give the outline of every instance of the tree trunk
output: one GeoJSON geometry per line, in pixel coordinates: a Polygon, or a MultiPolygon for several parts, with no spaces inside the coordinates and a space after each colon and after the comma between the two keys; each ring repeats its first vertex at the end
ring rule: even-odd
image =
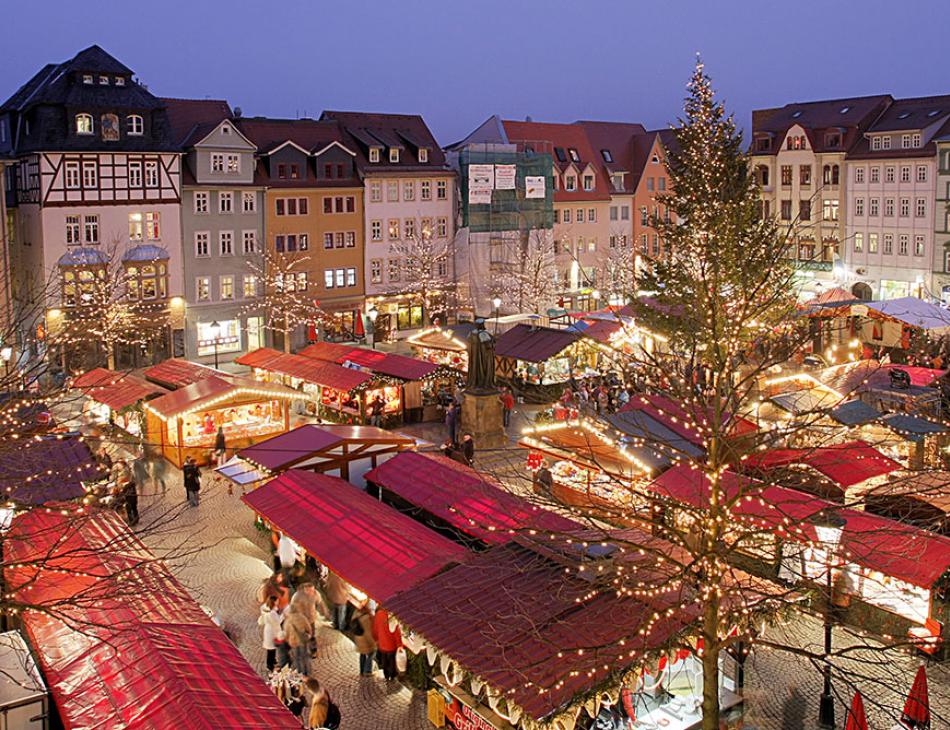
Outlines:
{"type": "Polygon", "coordinates": [[[285,354],[291,352],[289,317],[285,311],[283,318],[283,345],[285,354]]]}
{"type": "Polygon", "coordinates": [[[106,343],[107,357],[107,368],[114,371],[116,362],[115,353],[115,347],[114,343],[106,343]]]}
{"type": "Polygon", "coordinates": [[[703,670],[703,687],[702,726],[703,730],[719,730],[720,726],[719,681],[719,657],[721,652],[719,642],[718,632],[720,607],[718,597],[714,597],[709,600],[704,608],[702,633],[704,642],[704,649],[702,658],[703,670]]]}

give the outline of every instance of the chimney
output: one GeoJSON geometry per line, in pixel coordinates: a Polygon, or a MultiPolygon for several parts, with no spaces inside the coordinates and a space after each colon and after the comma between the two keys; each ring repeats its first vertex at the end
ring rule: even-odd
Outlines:
{"type": "Polygon", "coordinates": [[[533,118],[529,115],[528,114],[525,118],[525,122],[533,122],[533,118]]]}
{"type": "Polygon", "coordinates": [[[242,111],[241,107],[237,106],[233,108],[233,114],[234,118],[238,119],[242,117],[242,111]]]}

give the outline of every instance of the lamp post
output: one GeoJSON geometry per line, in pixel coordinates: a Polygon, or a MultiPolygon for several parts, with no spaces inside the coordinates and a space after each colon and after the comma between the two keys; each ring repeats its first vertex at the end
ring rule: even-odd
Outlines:
{"type": "Polygon", "coordinates": [[[372,349],[376,350],[375,349],[376,341],[376,322],[379,315],[379,312],[375,305],[372,305],[367,311],[367,315],[369,318],[371,323],[373,336],[372,341],[372,349]]]}
{"type": "Polygon", "coordinates": [[[835,720],[834,698],[832,692],[831,666],[830,657],[832,649],[833,571],[842,534],[846,522],[844,518],[832,511],[822,510],[808,519],[815,528],[819,541],[823,547],[827,560],[826,583],[826,603],[824,617],[824,665],[823,669],[824,681],[823,691],[820,698],[818,725],[823,729],[832,730],[836,727],[835,720]]]}
{"type": "Polygon", "coordinates": [[[210,327],[213,337],[214,359],[214,366],[217,370],[219,366],[218,353],[218,340],[221,327],[220,323],[216,320],[211,323],[210,327]]]}
{"type": "Polygon", "coordinates": [[[497,337],[498,324],[498,320],[500,313],[501,297],[495,296],[492,300],[492,302],[495,314],[495,322],[494,333],[497,337]]]}
{"type": "MultiPolygon", "coordinates": [[[[0,357],[4,364],[4,371],[6,380],[9,381],[10,365],[13,354],[13,348],[10,346],[5,346],[0,349],[0,357]]],[[[10,384],[8,381],[5,385],[6,389],[10,390],[10,384]]]]}

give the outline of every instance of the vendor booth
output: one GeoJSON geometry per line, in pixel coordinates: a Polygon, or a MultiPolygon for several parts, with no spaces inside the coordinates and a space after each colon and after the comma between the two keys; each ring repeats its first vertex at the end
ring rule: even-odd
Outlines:
{"type": "Polygon", "coordinates": [[[469,323],[461,323],[457,325],[446,327],[433,327],[419,332],[406,339],[412,347],[413,352],[417,358],[439,365],[443,365],[454,369],[462,373],[467,372],[468,366],[467,339],[475,325],[469,323]]]}
{"type": "Polygon", "coordinates": [[[222,371],[217,370],[209,366],[179,358],[172,358],[145,369],[142,374],[147,381],[157,384],[169,390],[175,390],[217,375],[228,375],[222,371]]]}
{"type": "Polygon", "coordinates": [[[939,419],[943,418],[941,384],[947,374],[947,370],[883,363],[873,360],[861,360],[815,371],[812,375],[825,386],[848,398],[857,398],[883,413],[904,413],[928,418],[939,419]]]}
{"type": "Polygon", "coordinates": [[[114,427],[137,440],[147,442],[149,438],[145,426],[145,417],[141,406],[144,401],[165,394],[167,390],[128,373],[118,372],[102,368],[96,368],[76,377],[72,383],[72,388],[80,390],[88,399],[83,406],[83,418],[86,423],[102,427],[114,427]]]}
{"type": "MultiPolygon", "coordinates": [[[[575,360],[575,346],[581,335],[575,331],[519,324],[498,337],[495,345],[496,373],[501,380],[538,386],[562,384],[570,380],[578,364],[575,360]]],[[[581,363],[581,368],[585,369],[587,364],[581,363]]]]}
{"type": "Polygon", "coordinates": [[[903,472],[892,474],[887,481],[871,490],[864,496],[863,505],[866,512],[895,520],[950,537],[950,471],[927,470],[919,472],[903,472]]]}
{"type": "Polygon", "coordinates": [[[57,501],[78,500],[86,496],[87,491],[84,485],[99,479],[103,476],[87,443],[81,437],[48,435],[19,441],[7,441],[0,451],[0,495],[5,506],[0,510],[0,530],[7,526],[16,506],[33,506],[57,501]]]}
{"type": "Polygon", "coordinates": [[[223,429],[229,450],[242,448],[289,429],[290,421],[290,402],[299,396],[296,391],[281,385],[262,383],[248,378],[222,375],[209,377],[160,397],[145,404],[150,434],[158,434],[163,456],[180,468],[187,457],[194,457],[200,465],[209,463],[219,427],[223,429]]]}

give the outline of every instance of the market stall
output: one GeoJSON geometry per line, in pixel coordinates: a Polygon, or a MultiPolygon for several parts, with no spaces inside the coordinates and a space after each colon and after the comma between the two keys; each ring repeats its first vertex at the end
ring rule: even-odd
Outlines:
{"type": "Polygon", "coordinates": [[[0,511],[0,527],[8,525],[14,508],[18,506],[37,505],[55,501],[78,500],[87,495],[85,484],[94,482],[103,476],[87,443],[82,437],[49,435],[26,440],[8,441],[0,459],[0,493],[4,506],[0,511]]]}
{"type": "Polygon", "coordinates": [[[474,326],[470,323],[461,323],[457,325],[445,327],[432,327],[410,336],[407,341],[412,347],[414,354],[421,359],[436,364],[450,367],[462,373],[467,372],[468,363],[467,344],[467,339],[474,326]]]}
{"type": "Polygon", "coordinates": [[[150,439],[145,427],[145,417],[141,406],[144,401],[165,394],[167,390],[128,373],[117,372],[103,368],[96,368],[76,377],[72,383],[72,388],[82,391],[88,400],[83,404],[83,418],[86,423],[102,427],[115,427],[134,439],[146,442],[150,439]]]}
{"type": "Polygon", "coordinates": [[[941,385],[947,375],[947,370],[883,363],[873,360],[863,360],[814,371],[813,376],[820,383],[845,397],[859,399],[883,413],[905,413],[939,420],[943,417],[941,385]]]}
{"type": "Polygon", "coordinates": [[[171,358],[144,370],[142,374],[147,381],[157,384],[169,390],[175,390],[200,381],[204,379],[218,375],[227,375],[226,373],[206,365],[179,358],[171,358]]]}
{"type": "Polygon", "coordinates": [[[180,468],[187,457],[194,457],[200,465],[209,463],[219,427],[223,429],[229,450],[239,449],[287,430],[290,424],[290,403],[300,394],[282,385],[263,383],[248,378],[220,374],[209,377],[148,402],[144,405],[150,433],[158,434],[163,456],[180,468]]]}
{"type": "MultiPolygon", "coordinates": [[[[578,363],[575,358],[576,346],[581,334],[570,330],[519,324],[499,336],[495,344],[496,370],[497,377],[514,383],[538,386],[562,384],[570,380],[578,363]]],[[[586,362],[580,362],[581,370],[586,370],[586,362]]]]}
{"type": "Polygon", "coordinates": [[[866,494],[863,501],[864,508],[868,513],[888,518],[950,537],[950,471],[925,470],[892,474],[886,482],[877,486],[866,494]]]}

